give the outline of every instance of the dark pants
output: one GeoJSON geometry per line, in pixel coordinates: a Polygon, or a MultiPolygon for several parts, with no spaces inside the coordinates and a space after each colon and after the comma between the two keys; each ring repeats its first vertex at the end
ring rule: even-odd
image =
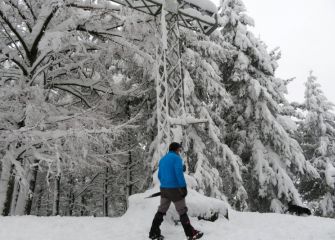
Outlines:
{"type": "MultiPolygon", "coordinates": [[[[185,198],[182,198],[181,200],[174,202],[173,202],[176,209],[176,210],[180,216],[188,212],[186,211],[188,210],[186,206],[185,198]]],[[[160,206],[158,208],[158,212],[159,212],[165,215],[165,214],[168,210],[172,201],[170,199],[161,197],[160,204],[160,206]]]]}
{"type": "Polygon", "coordinates": [[[161,196],[160,205],[152,223],[149,235],[150,238],[155,238],[155,236],[160,236],[161,232],[159,227],[163,221],[163,217],[168,210],[172,202],[173,202],[178,213],[186,236],[193,236],[195,231],[191,224],[189,219],[187,215],[188,210],[186,206],[185,197],[183,197],[187,194],[179,189],[161,189],[161,196]]]}
{"type": "Polygon", "coordinates": [[[186,187],[184,191],[180,189],[176,188],[169,189],[163,188],[160,189],[161,193],[161,197],[159,209],[157,210],[165,215],[165,214],[169,208],[169,207],[172,201],[173,202],[178,213],[180,215],[187,213],[187,209],[185,199],[187,192],[186,187]]]}

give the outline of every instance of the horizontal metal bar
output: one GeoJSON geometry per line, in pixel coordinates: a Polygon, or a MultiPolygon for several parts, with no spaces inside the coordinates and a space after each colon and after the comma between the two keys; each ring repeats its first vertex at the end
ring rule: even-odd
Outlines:
{"type": "Polygon", "coordinates": [[[158,15],[161,11],[162,6],[163,5],[158,2],[150,0],[143,0],[143,2],[148,2],[148,5],[142,4],[138,4],[138,5],[132,0],[110,0],[108,1],[114,2],[121,5],[129,7],[141,12],[154,16],[158,15]],[[159,9],[157,11],[153,13],[153,9],[150,8],[154,8],[155,7],[159,9]],[[146,7],[146,10],[142,10],[145,9],[146,7]]]}
{"type": "MultiPolygon", "coordinates": [[[[202,10],[199,6],[180,0],[177,1],[181,4],[178,11],[178,15],[181,19],[179,21],[179,25],[186,28],[190,29],[194,31],[201,32],[207,35],[211,34],[218,26],[217,14],[210,12],[207,10],[202,10]],[[204,18],[191,15],[185,12],[184,8],[190,8],[198,11],[204,18]],[[209,21],[205,19],[205,18],[210,18],[214,21],[209,21]],[[203,15],[204,12],[209,15],[203,15]]],[[[144,3],[142,4],[136,4],[134,0],[108,0],[128,7],[129,7],[141,12],[154,16],[156,16],[161,13],[162,5],[161,0],[147,0],[135,1],[138,3],[144,3]],[[144,4],[148,1],[148,5],[144,4]],[[154,8],[158,8],[155,12],[154,8]]]]}

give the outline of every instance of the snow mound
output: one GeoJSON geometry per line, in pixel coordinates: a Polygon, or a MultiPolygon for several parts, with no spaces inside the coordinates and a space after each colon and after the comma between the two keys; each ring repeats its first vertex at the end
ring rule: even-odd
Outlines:
{"type": "MultiPolygon", "coordinates": [[[[186,202],[188,209],[188,216],[197,218],[199,216],[207,218],[211,216],[215,213],[219,213],[219,217],[223,217],[227,216],[229,205],[224,201],[213,198],[207,197],[188,187],[188,194],[186,198],[186,202]]],[[[136,215],[145,216],[142,212],[144,210],[152,212],[151,217],[152,218],[157,210],[159,205],[160,197],[152,198],[145,198],[157,192],[159,192],[159,188],[154,188],[149,190],[144,193],[132,195],[129,199],[129,208],[124,216],[127,217],[135,214],[136,215]]],[[[180,219],[174,207],[172,202],[171,205],[167,213],[165,218],[172,221],[180,219]]]]}

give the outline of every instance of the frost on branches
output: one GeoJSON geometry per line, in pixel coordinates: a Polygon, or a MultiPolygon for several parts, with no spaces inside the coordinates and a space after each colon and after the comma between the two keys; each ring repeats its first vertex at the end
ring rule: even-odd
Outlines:
{"type": "MultiPolygon", "coordinates": [[[[61,0],[33,1],[5,0],[0,2],[0,124],[0,215],[26,214],[84,216],[119,216],[129,207],[128,196],[148,189],[152,182],[151,164],[157,145],[156,87],[155,82],[159,61],[157,54],[162,46],[161,18],[155,18],[105,0],[97,1],[61,0]]],[[[333,216],[334,194],[334,116],[331,112],[331,104],[325,100],[311,75],[307,84],[305,105],[306,117],[287,102],[285,95],[287,82],[274,76],[280,54],[277,50],[269,52],[265,44],[248,31],[248,26],[253,26],[253,20],[244,13],[245,8],[241,0],[223,0],[218,14],[221,27],[209,36],[180,27],[182,67],[185,112],[183,116],[173,116],[172,123],[180,125],[178,135],[183,139],[184,155],[192,188],[205,195],[226,201],[237,210],[269,211],[282,212],[288,200],[301,203],[300,192],[305,200],[312,201],[320,215],[333,216]],[[311,183],[316,184],[309,193],[304,186],[311,183]],[[296,123],[291,116],[304,120],[296,123]],[[320,185],[321,192],[314,191],[320,185]]],[[[187,0],[186,2],[217,13],[216,7],[207,1],[187,0]]]]}
{"type": "MultiPolygon", "coordinates": [[[[147,153],[136,140],[144,137],[136,133],[139,122],[143,121],[145,103],[143,97],[147,90],[140,82],[128,77],[132,69],[121,64],[128,57],[134,65],[134,60],[143,63],[152,59],[134,47],[128,56],[118,57],[119,45],[110,46],[111,38],[120,41],[124,23],[122,16],[117,14],[121,8],[107,3],[103,5],[86,1],[21,1],[11,0],[0,2],[1,39],[0,54],[0,116],[1,130],[0,134],[1,150],[0,213],[4,215],[27,214],[50,215],[67,214],[85,215],[90,214],[107,215],[113,201],[121,205],[114,208],[121,214],[124,210],[128,195],[141,190],[145,185],[146,175],[138,175],[146,166],[142,160],[147,159],[147,153]],[[87,202],[94,192],[92,188],[93,183],[100,187],[95,189],[104,195],[104,199],[94,199],[93,203],[87,202]],[[113,189],[118,193],[113,196],[107,194],[113,189]],[[105,206],[96,211],[97,203],[105,206]],[[134,153],[140,158],[134,160],[134,153]]],[[[120,46],[128,46],[132,43],[124,40],[120,46]]],[[[145,68],[137,68],[138,73],[145,68]]]]}
{"type": "Polygon", "coordinates": [[[190,171],[194,176],[203,192],[208,195],[219,198],[227,197],[230,203],[240,209],[245,209],[247,205],[247,200],[246,191],[244,188],[241,175],[242,167],[241,159],[225,144],[225,138],[226,126],[225,114],[232,105],[231,97],[227,92],[222,82],[220,77],[223,73],[219,67],[227,61],[227,57],[230,53],[220,45],[219,41],[224,44],[222,38],[212,40],[206,37],[198,36],[191,32],[185,30],[185,52],[183,55],[183,62],[185,69],[184,78],[186,105],[188,113],[203,119],[207,119],[209,123],[189,126],[186,132],[187,146],[187,161],[189,161],[190,171]]]}

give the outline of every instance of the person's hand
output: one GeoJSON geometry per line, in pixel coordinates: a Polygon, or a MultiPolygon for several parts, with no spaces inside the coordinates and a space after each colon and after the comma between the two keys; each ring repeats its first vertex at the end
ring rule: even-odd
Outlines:
{"type": "Polygon", "coordinates": [[[185,187],[183,188],[179,188],[179,191],[182,197],[185,198],[186,197],[188,192],[187,193],[187,188],[185,187]]]}

